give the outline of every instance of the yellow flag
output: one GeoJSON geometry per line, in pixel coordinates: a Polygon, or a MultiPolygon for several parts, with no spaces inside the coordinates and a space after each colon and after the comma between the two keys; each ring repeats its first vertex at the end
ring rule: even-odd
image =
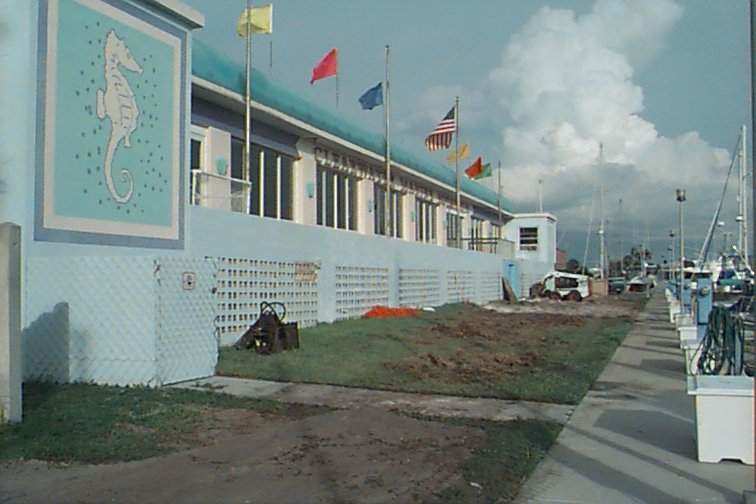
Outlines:
{"type": "Polygon", "coordinates": [[[240,37],[247,37],[247,26],[251,26],[251,34],[272,34],[272,3],[267,5],[245,9],[240,16],[237,25],[237,32],[240,37]]]}
{"type": "Polygon", "coordinates": [[[469,156],[470,150],[468,144],[462,144],[459,149],[459,155],[455,150],[448,155],[447,160],[450,163],[454,163],[456,159],[461,160],[465,159],[469,156]]]}

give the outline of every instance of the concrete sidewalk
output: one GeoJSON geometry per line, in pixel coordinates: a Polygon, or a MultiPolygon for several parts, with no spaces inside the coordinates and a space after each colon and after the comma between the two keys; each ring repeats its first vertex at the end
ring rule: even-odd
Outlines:
{"type": "Polygon", "coordinates": [[[363,407],[381,408],[388,410],[399,409],[429,416],[456,417],[504,421],[514,420],[519,418],[547,420],[565,424],[575,406],[536,402],[407,393],[329,385],[297,383],[286,383],[261,380],[217,376],[205,379],[185,382],[172,386],[179,388],[210,390],[244,397],[263,398],[292,403],[326,406],[338,409],[351,409],[363,407]]]}
{"type": "Polygon", "coordinates": [[[668,322],[665,298],[658,292],[639,316],[635,325],[591,390],[576,409],[547,456],[523,487],[516,503],[605,503],[742,502],[742,492],[753,488],[755,468],[734,462],[711,464],[697,462],[692,399],[686,394],[683,361],[674,329],[668,322]]]}

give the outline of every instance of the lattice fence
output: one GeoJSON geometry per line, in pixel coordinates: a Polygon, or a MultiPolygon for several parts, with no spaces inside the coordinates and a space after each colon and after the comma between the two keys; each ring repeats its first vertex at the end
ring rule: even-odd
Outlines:
{"type": "Polygon", "coordinates": [[[399,276],[399,304],[402,306],[436,306],[441,304],[441,275],[439,270],[429,269],[400,269],[399,276]]]}
{"type": "Polygon", "coordinates": [[[355,318],[360,316],[376,305],[389,305],[389,287],[388,268],[341,266],[336,266],[336,319],[342,319],[355,318]]]}
{"type": "Polygon", "coordinates": [[[232,344],[259,317],[259,305],[262,301],[283,303],[286,307],[286,321],[299,323],[301,328],[316,325],[318,318],[318,269],[316,264],[311,262],[297,262],[273,261],[244,258],[215,257],[218,270],[217,278],[218,326],[221,344],[232,344]]]}
{"type": "Polygon", "coordinates": [[[452,303],[454,302],[471,301],[475,301],[475,277],[474,272],[466,270],[449,270],[447,273],[447,293],[448,302],[452,303]]]}
{"type": "Polygon", "coordinates": [[[501,274],[497,271],[492,271],[488,272],[479,272],[478,293],[478,300],[480,303],[484,303],[495,300],[501,299],[501,274]]]}

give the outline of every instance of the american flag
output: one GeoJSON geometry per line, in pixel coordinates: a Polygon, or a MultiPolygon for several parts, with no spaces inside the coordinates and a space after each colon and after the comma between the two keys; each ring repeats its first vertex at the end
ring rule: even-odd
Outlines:
{"type": "Polygon", "coordinates": [[[452,108],[435,128],[427,137],[425,141],[426,148],[430,151],[434,151],[449,148],[454,134],[456,130],[456,120],[455,115],[456,111],[456,107],[452,107],[452,108]]]}

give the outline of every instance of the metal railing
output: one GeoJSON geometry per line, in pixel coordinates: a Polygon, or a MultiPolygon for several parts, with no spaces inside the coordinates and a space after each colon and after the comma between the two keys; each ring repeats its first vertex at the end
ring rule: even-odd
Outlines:
{"type": "Polygon", "coordinates": [[[240,213],[249,213],[249,199],[251,182],[200,170],[191,170],[192,185],[191,203],[195,205],[213,208],[223,208],[240,213]],[[211,181],[225,182],[230,184],[229,192],[223,191],[218,188],[217,191],[218,195],[214,194],[211,181]]]}

